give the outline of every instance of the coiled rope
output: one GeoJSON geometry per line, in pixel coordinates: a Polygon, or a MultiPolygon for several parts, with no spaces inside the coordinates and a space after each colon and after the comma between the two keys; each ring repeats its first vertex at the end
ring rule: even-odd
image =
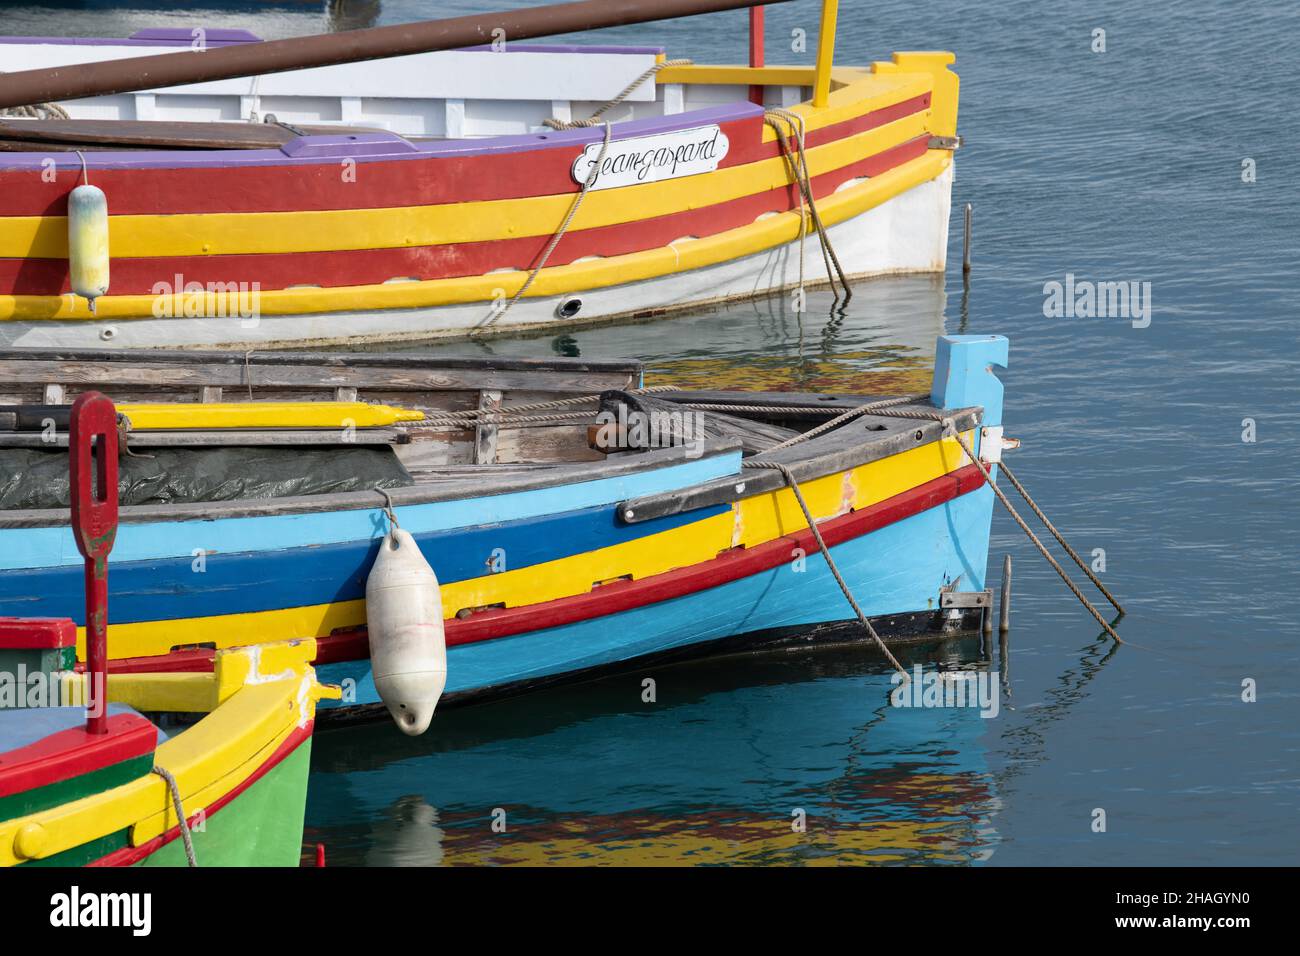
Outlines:
{"type": "Polygon", "coordinates": [[[197,867],[190,828],[183,808],[182,801],[178,786],[174,776],[166,769],[160,766],[154,766],[151,771],[163,778],[169,790],[174,809],[178,822],[188,866],[192,868],[197,867]]]}
{"type": "MultiPolygon", "coordinates": [[[[54,119],[70,119],[69,115],[64,108],[55,103],[40,103],[37,104],[7,107],[0,110],[0,117],[28,118],[45,120],[54,119]]],[[[1,75],[7,71],[0,71],[1,75]]]]}

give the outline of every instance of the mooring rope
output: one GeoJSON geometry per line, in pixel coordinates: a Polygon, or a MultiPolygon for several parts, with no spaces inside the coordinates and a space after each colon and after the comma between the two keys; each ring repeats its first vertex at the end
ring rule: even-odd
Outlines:
{"type": "Polygon", "coordinates": [[[530,272],[522,285],[501,309],[493,311],[484,326],[479,329],[493,326],[526,293],[546,264],[576,215],[597,177],[606,155],[611,141],[611,125],[604,121],[604,138],[599,154],[588,175],[574,199],[563,221],[545,249],[538,263],[530,272]]]}
{"type": "Polygon", "coordinates": [[[188,866],[192,868],[197,867],[190,828],[183,808],[181,795],[175,777],[166,769],[160,766],[154,766],[151,771],[163,778],[169,790],[174,809],[178,822],[188,866]]]}
{"type": "MultiPolygon", "coordinates": [[[[419,420],[397,422],[398,427],[417,427],[435,425],[461,425],[465,427],[484,423],[483,418],[501,418],[496,424],[512,424],[517,420],[510,417],[525,412],[540,411],[563,408],[578,404],[599,401],[600,393],[591,393],[562,399],[531,403],[494,409],[471,409],[449,412],[419,420]]],[[[659,385],[626,390],[628,394],[652,394],[681,390],[677,385],[659,385]]],[[[568,413],[567,417],[590,416],[587,411],[568,413]]],[[[523,418],[518,421],[527,421],[531,419],[523,418]]],[[[554,416],[544,416],[548,419],[554,416]]]]}
{"type": "MultiPolygon", "coordinates": [[[[764,121],[775,130],[783,154],[791,164],[791,172],[800,190],[800,239],[801,247],[805,231],[803,205],[805,201],[820,240],[827,278],[838,305],[840,296],[835,287],[835,274],[838,274],[846,304],[853,296],[846,276],[817,208],[811,184],[811,176],[806,157],[806,129],[803,117],[792,111],[777,107],[765,109],[764,121]],[[792,155],[787,136],[795,137],[798,145],[798,159],[792,155]],[[781,128],[779,120],[783,120],[790,128],[789,134],[781,128]]],[[[801,258],[801,272],[800,289],[803,284],[801,258]]]]}
{"type": "Polygon", "coordinates": [[[1047,517],[1012,472],[1005,462],[1000,462],[1002,472],[1021,495],[1029,506],[1070,556],[1089,579],[1107,599],[1119,614],[1125,614],[1122,606],[1047,517]]]}
{"type": "Polygon", "coordinates": [[[589,118],[577,120],[563,120],[548,117],[542,124],[557,131],[604,125],[604,139],[597,158],[575,197],[563,221],[544,250],[539,261],[530,271],[524,282],[503,307],[494,310],[479,330],[491,327],[507,313],[532,285],[568,229],[598,176],[612,140],[612,128],[610,122],[602,118],[604,113],[620,104],[646,80],[668,67],[688,65],[693,61],[686,59],[664,60],[648,68],[618,94],[595,110],[589,118]]]}
{"type": "Polygon", "coordinates": [[[971,460],[981,471],[990,487],[1011,516],[1065,583],[1072,593],[1097,621],[1108,635],[1119,644],[1125,643],[1096,607],[1087,598],[1015,509],[1009,499],[993,479],[989,470],[982,461],[978,459],[961,433],[951,426],[949,421],[946,430],[950,429],[953,435],[971,460]]]}
{"type": "Polygon", "coordinates": [[[808,506],[797,481],[789,467],[781,462],[762,461],[752,458],[742,462],[742,468],[776,470],[781,474],[793,493],[804,515],[809,528],[834,578],[859,621],[881,651],[903,678],[904,683],[910,682],[910,676],[890,651],[859,605],[833,559],[808,506]]]}

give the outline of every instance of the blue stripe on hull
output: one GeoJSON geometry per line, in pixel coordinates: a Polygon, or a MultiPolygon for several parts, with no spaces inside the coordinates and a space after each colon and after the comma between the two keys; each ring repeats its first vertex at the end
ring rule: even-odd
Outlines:
{"type": "MultiPolygon", "coordinates": [[[[117,624],[275,610],[291,606],[307,606],[365,598],[365,580],[379,548],[379,538],[315,547],[229,554],[215,553],[205,557],[205,571],[196,573],[191,557],[152,561],[112,563],[109,578],[112,621],[117,624]]],[[[418,534],[415,539],[443,585],[486,575],[494,549],[503,549],[506,571],[584,553],[686,525],[730,510],[723,505],[629,525],[618,521],[612,505],[502,524],[418,534]]],[[[0,578],[0,616],[67,616],[84,625],[84,583],[81,565],[5,572],[0,578]]],[[[399,518],[407,528],[405,513],[399,518]]]]}
{"type": "MultiPolygon", "coordinates": [[[[112,554],[112,563],[192,557],[196,548],[217,554],[319,546],[381,537],[387,530],[387,521],[381,508],[235,518],[122,523],[112,554]]],[[[739,472],[740,454],[733,452],[608,478],[485,497],[399,506],[399,518],[405,530],[418,534],[508,522],[613,504],[626,499],[668,491],[739,472]]],[[[52,527],[0,529],[0,571],[83,564],[69,527],[52,527]]]]}
{"type": "MultiPolygon", "coordinates": [[[[809,554],[803,572],[788,565],[679,598],[570,625],[450,648],[446,692],[479,691],[520,681],[550,677],[737,634],[795,625],[806,625],[848,619],[852,613],[820,554],[809,554]]],[[[936,609],[940,587],[961,576],[963,591],[984,588],[993,500],[992,490],[985,486],[949,502],[835,547],[831,553],[868,617],[936,609]]],[[[355,690],[355,705],[378,702],[367,660],[326,665],[317,669],[321,680],[331,683],[349,682],[355,690]]],[[[348,706],[342,702],[322,701],[321,707],[348,706]]]]}

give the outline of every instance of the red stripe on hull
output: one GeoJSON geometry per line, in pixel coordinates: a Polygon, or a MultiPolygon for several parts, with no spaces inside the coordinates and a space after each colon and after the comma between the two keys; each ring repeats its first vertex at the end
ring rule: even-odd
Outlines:
{"type": "MultiPolygon", "coordinates": [[[[356,160],[356,181],[344,181],[342,159],[336,158],[309,163],[188,168],[94,169],[91,180],[106,192],[113,215],[288,211],[412,206],[550,195],[578,191],[569,170],[582,147],[543,147],[497,154],[487,150],[461,155],[395,160],[356,160]]],[[[54,182],[45,182],[33,170],[0,170],[0,216],[65,216],[68,193],[80,182],[81,171],[70,166],[58,171],[54,182]]],[[[810,148],[881,126],[929,108],[929,93],[807,134],[810,148]]],[[[756,115],[719,124],[732,143],[721,168],[746,164],[780,155],[777,142],[761,142],[762,116],[756,115]]]]}
{"type": "MultiPolygon", "coordinates": [[[[793,548],[801,548],[808,554],[817,550],[811,530],[804,529],[751,548],[730,550],[709,561],[638,580],[614,582],[584,594],[533,605],[480,612],[466,619],[448,619],[445,630],[447,647],[451,647],[541,630],[617,613],[695,593],[767,571],[787,563],[793,548]]],[[[971,464],[865,509],[821,522],[818,527],[829,548],[945,503],[981,487],[986,482],[978,466],[971,464]]],[[[318,638],[317,665],[368,658],[366,631],[361,630],[318,638]]]]}
{"type": "MultiPolygon", "coordinates": [[[[447,646],[451,647],[548,628],[611,614],[689,594],[766,571],[788,562],[792,547],[800,547],[810,554],[817,549],[811,531],[804,529],[751,548],[728,551],[714,559],[639,580],[614,582],[587,593],[538,604],[482,612],[467,619],[452,618],[444,623],[447,646]]],[[[869,507],[818,523],[824,540],[831,547],[938,506],[982,487],[986,481],[978,466],[971,464],[869,507]]],[[[109,661],[109,673],[132,673],[159,670],[204,672],[213,669],[214,651],[193,651],[109,661]]],[[[317,638],[318,653],[313,663],[319,665],[365,659],[369,656],[367,634],[363,627],[317,638]]]]}
{"type": "MultiPolygon", "coordinates": [[[[256,770],[229,792],[205,808],[201,808],[205,818],[213,816],[257,782],[312,736],[314,721],[309,721],[305,726],[294,730],[267,759],[256,770]]],[[[122,848],[85,865],[89,867],[116,867],[132,865],[151,855],[180,836],[180,827],[176,826],[162,834],[138,846],[122,848]]],[[[192,824],[198,815],[197,811],[194,815],[187,814],[187,821],[192,824]]]]}
{"type": "MultiPolygon", "coordinates": [[[[188,283],[257,283],[263,292],[295,285],[348,286],[381,283],[396,276],[432,279],[482,275],[499,268],[531,269],[552,236],[534,237],[432,246],[307,253],[116,259],[111,262],[113,295],[151,294],[155,283],[168,282],[169,291],[177,273],[188,283]]],[[[550,260],[561,265],[589,255],[614,256],[656,248],[687,235],[708,236],[749,224],[765,212],[795,210],[799,204],[793,185],[665,216],[566,233],[550,260]]],[[[66,259],[0,259],[0,288],[13,294],[54,295],[70,291],[66,259]]],[[[844,181],[863,176],[876,176],[926,154],[927,135],[813,178],[813,193],[819,198],[832,194],[844,181]]]]}

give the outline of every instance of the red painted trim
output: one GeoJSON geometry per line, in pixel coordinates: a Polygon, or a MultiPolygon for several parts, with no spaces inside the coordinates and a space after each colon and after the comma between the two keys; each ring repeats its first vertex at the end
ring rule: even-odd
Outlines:
{"type": "Polygon", "coordinates": [[[64,648],[74,646],[76,641],[76,626],[70,618],[28,618],[6,617],[0,619],[0,649],[17,649],[40,650],[64,648]]]}
{"type": "MultiPolygon", "coordinates": [[[[188,283],[258,283],[262,292],[300,284],[347,286],[381,283],[396,276],[432,279],[482,275],[500,268],[530,269],[551,239],[550,235],[444,245],[330,252],[114,259],[112,263],[112,294],[152,294],[155,282],[173,283],[177,273],[188,283]]],[[[728,201],[668,215],[566,233],[550,259],[557,266],[590,255],[614,256],[660,247],[686,235],[709,236],[752,223],[759,215],[771,211],[786,212],[799,206],[794,186],[787,186],[728,201]]],[[[66,259],[0,259],[0,290],[9,289],[15,294],[65,294],[69,289],[66,259]]],[[[922,136],[851,164],[813,178],[813,195],[823,198],[853,178],[879,175],[925,154],[929,136],[922,136]]]]}
{"type": "MultiPolygon", "coordinates": [[[[357,161],[355,181],[344,182],[338,158],[309,164],[180,169],[98,170],[93,182],[106,192],[112,215],[156,215],[221,212],[258,212],[390,207],[505,199],[577,192],[570,168],[581,148],[565,146],[495,154],[489,153],[400,160],[357,161]]],[[[65,216],[68,193],[80,182],[80,169],[59,169],[54,182],[45,182],[27,170],[0,170],[0,216],[65,216]]],[[[929,108],[930,94],[926,94],[808,133],[809,148],[875,128],[929,108]]],[[[777,142],[762,142],[763,117],[756,115],[719,124],[731,143],[721,169],[779,156],[777,142]]]]}
{"type": "Polygon", "coordinates": [[[34,743],[0,754],[0,798],[56,783],[134,758],[153,753],[157,740],[157,729],[146,719],[135,713],[121,713],[108,716],[106,733],[93,735],[83,727],[74,727],[54,733],[34,743]]]}
{"type": "MultiPolygon", "coordinates": [[[[109,674],[168,673],[177,672],[189,672],[208,673],[214,671],[216,652],[210,649],[191,649],[193,650],[175,651],[160,655],[118,659],[111,659],[108,664],[109,674]]],[[[78,664],[76,669],[80,671],[84,665],[78,664]]]]}
{"type": "MultiPolygon", "coordinates": [[[[810,530],[804,529],[751,548],[730,550],[711,560],[634,581],[613,582],[588,593],[537,604],[480,612],[467,619],[452,618],[444,623],[448,648],[523,633],[617,613],[708,589],[786,564],[795,546],[811,554],[817,547],[810,530]]],[[[985,479],[977,465],[971,464],[864,509],[821,522],[818,526],[828,546],[834,546],[935,507],[983,487],[985,479]]],[[[213,651],[188,651],[147,658],[126,659],[110,662],[110,673],[160,670],[211,671],[213,651]]],[[[316,666],[368,658],[368,635],[362,627],[317,638],[316,666]]]]}
{"type": "MultiPolygon", "coordinates": [[[[539,604],[480,612],[467,619],[448,619],[445,629],[447,647],[451,647],[560,626],[625,611],[687,595],[770,570],[788,562],[793,547],[812,553],[817,546],[810,530],[804,529],[751,548],[727,551],[712,560],[638,580],[613,582],[590,592],[539,604]]],[[[872,506],[819,523],[819,529],[828,547],[863,535],[945,503],[979,488],[986,482],[978,466],[971,464],[872,506]]],[[[316,665],[367,658],[369,648],[364,628],[318,638],[316,665]]]]}
{"type": "MultiPolygon", "coordinates": [[[[763,6],[750,7],[749,14],[749,67],[754,68],[762,68],[765,63],[764,23],[765,15],[765,10],[763,6]]],[[[763,105],[764,101],[765,87],[758,85],[751,85],[749,92],[749,101],[757,105],[763,105]]]]}
{"type": "MultiPolygon", "coordinates": [[[[312,735],[314,721],[309,721],[305,726],[294,730],[267,759],[246,778],[230,791],[205,808],[201,808],[205,818],[210,818],[248,789],[293,752],[312,735]]],[[[129,866],[154,853],[180,836],[180,827],[176,826],[157,837],[137,846],[124,847],[94,861],[87,863],[87,867],[106,867],[129,866]]],[[[198,814],[196,810],[193,815],[187,815],[187,821],[192,825],[198,814]]]]}

